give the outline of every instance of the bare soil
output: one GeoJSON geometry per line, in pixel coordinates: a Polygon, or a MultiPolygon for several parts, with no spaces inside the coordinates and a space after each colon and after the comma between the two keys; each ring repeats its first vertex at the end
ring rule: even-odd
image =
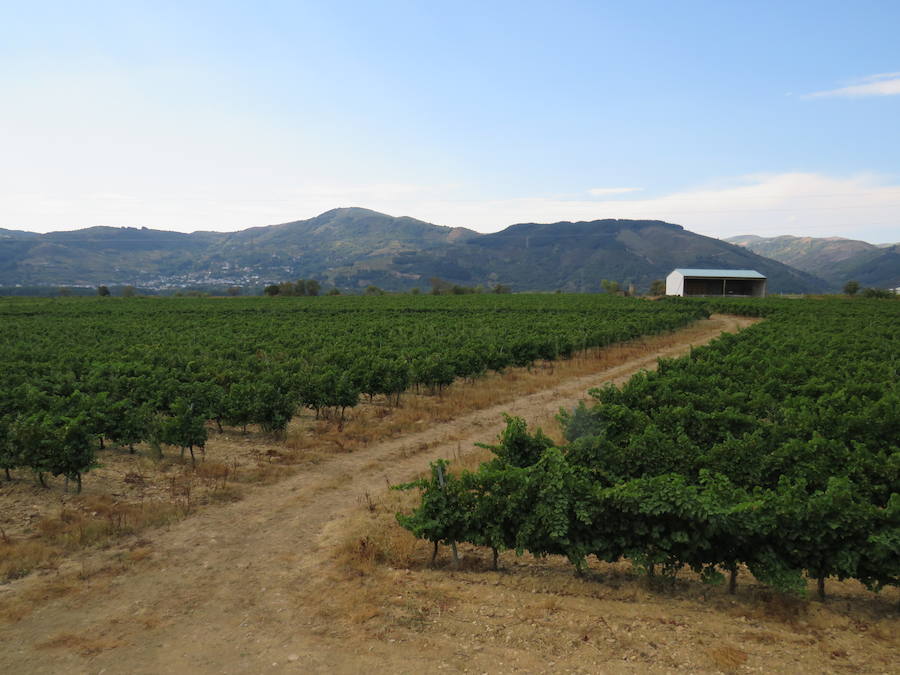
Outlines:
{"type": "MultiPolygon", "coordinates": [[[[0,587],[0,673],[102,673],[419,672],[426,670],[457,672],[896,672],[900,630],[895,595],[873,595],[853,584],[829,582],[827,603],[787,599],[764,589],[745,574],[735,597],[686,576],[671,587],[651,587],[625,564],[593,565],[586,578],[576,579],[564,561],[503,554],[501,572],[490,571],[490,552],[464,548],[461,570],[449,569],[445,552],[436,568],[427,567],[430,552],[392,523],[392,513],[407,498],[386,488],[417,476],[437,457],[456,457],[459,464],[473,463],[481,456],[473,443],[493,441],[503,426],[502,412],[549,425],[556,410],[574,405],[591,386],[623,381],[637,370],[653,368],[657,357],[679,355],[727,330],[738,330],[752,320],[717,316],[682,331],[664,348],[594,374],[562,380],[548,389],[346,452],[322,452],[273,484],[242,491],[240,501],[221,500],[186,517],[62,556],[43,573],[26,575],[0,587]]],[[[17,506],[11,528],[22,534],[36,526],[20,520],[23,511],[47,509],[38,502],[17,506]]],[[[250,446],[257,467],[268,454],[250,446]]],[[[143,489],[165,493],[164,482],[143,489]]],[[[253,435],[233,442],[254,446],[253,435]]],[[[219,489],[209,482],[206,496],[219,489]]],[[[274,441],[269,450],[284,452],[274,441]]]]}

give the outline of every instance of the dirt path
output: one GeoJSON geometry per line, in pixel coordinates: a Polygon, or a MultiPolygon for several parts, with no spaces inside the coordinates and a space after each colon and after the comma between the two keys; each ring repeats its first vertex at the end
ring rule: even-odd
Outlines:
{"type": "MultiPolygon", "coordinates": [[[[389,483],[405,481],[426,469],[428,462],[494,439],[502,427],[501,412],[534,420],[582,398],[588,388],[607,382],[621,382],[640,369],[653,369],[657,358],[680,355],[726,331],[734,331],[754,321],[735,317],[713,317],[686,330],[683,343],[596,375],[566,381],[561,386],[350,454],[336,455],[277,484],[256,490],[241,502],[204,511],[167,529],[150,534],[152,541],[137,544],[146,557],[120,552],[129,562],[127,569],[107,574],[96,556],[70,562],[60,570],[60,580],[81,576],[80,591],[47,602],[25,618],[0,630],[0,673],[166,673],[359,672],[367,668],[382,672],[420,672],[454,656],[453,645],[414,645],[372,640],[354,643],[329,636],[328,626],[316,625],[314,607],[330,602],[328,596],[309,597],[315,581],[327,576],[330,544],[340,518],[368,492],[375,493],[389,483]]],[[[17,593],[37,593],[47,579],[18,581],[0,593],[0,602],[8,601],[17,593]]],[[[487,656],[472,655],[451,665],[451,670],[498,670],[487,656]]]]}

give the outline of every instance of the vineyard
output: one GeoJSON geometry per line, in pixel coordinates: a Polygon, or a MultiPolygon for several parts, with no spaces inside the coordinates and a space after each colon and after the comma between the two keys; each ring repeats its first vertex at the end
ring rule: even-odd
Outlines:
{"type": "Polygon", "coordinates": [[[298,410],[305,409],[338,425],[362,397],[379,397],[389,405],[401,405],[403,393],[416,388],[439,394],[457,378],[477,378],[485,372],[559,358],[642,335],[671,331],[708,314],[700,305],[655,303],[611,297],[551,295],[485,296],[420,296],[202,299],[114,298],[1,299],[0,307],[0,464],[9,479],[14,471],[27,471],[43,484],[45,475],[64,476],[81,486],[82,475],[98,464],[97,451],[108,444],[160,456],[166,446],[180,447],[182,455],[203,449],[213,428],[255,426],[268,432],[282,432],[298,410]]]}
{"type": "Polygon", "coordinates": [[[560,447],[539,431],[530,434],[523,420],[511,418],[490,460],[474,471],[451,475],[443,461],[433,464],[431,476],[399,487],[422,490],[421,503],[411,512],[397,515],[402,526],[435,545],[462,542],[493,549],[495,565],[500,550],[565,556],[580,572],[590,556],[611,563],[626,558],[650,576],[671,578],[684,567],[713,582],[726,578],[733,593],[742,564],[760,581],[784,592],[804,592],[807,577],[815,579],[824,598],[827,577],[858,580],[874,591],[900,581],[900,303],[889,301],[771,301],[666,301],[659,304],[768,317],[765,321],[735,335],[725,336],[683,358],[661,361],[657,371],[638,374],[620,389],[610,386],[590,392],[596,403],[560,413],[567,443],[560,447]]]}

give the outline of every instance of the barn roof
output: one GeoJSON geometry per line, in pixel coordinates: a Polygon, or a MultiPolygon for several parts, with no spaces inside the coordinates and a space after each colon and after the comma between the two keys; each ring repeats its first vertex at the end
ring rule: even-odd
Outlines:
{"type": "Polygon", "coordinates": [[[765,279],[767,278],[756,270],[716,269],[702,269],[677,268],[673,271],[680,273],[685,277],[727,278],[754,279],[765,279]]]}

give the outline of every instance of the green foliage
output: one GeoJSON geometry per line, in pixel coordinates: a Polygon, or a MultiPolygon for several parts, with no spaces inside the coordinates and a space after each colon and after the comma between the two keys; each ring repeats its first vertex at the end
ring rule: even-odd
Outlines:
{"type": "Polygon", "coordinates": [[[304,283],[305,287],[304,294],[308,296],[318,296],[321,290],[321,283],[314,279],[307,279],[304,283]]]}
{"type": "MultiPolygon", "coordinates": [[[[297,296],[318,296],[321,290],[321,285],[316,279],[300,279],[295,282],[285,281],[278,284],[273,284],[265,287],[264,292],[266,295],[273,296],[290,297],[297,296]]],[[[240,295],[240,288],[236,287],[231,287],[237,289],[237,293],[233,293],[231,288],[228,290],[230,295],[240,295]]]]}
{"type": "MultiPolygon", "coordinates": [[[[675,328],[707,313],[694,305],[667,306],[591,296],[499,296],[482,294],[463,297],[445,296],[332,297],[310,298],[279,297],[278,302],[236,296],[226,302],[199,298],[155,299],[113,303],[100,299],[41,300],[3,299],[0,306],[0,469],[30,468],[42,475],[59,469],[70,477],[90,469],[97,445],[107,442],[131,448],[141,443],[176,445],[186,451],[204,447],[208,425],[257,426],[265,431],[283,432],[298,407],[308,408],[321,417],[342,421],[346,410],[358,404],[360,395],[383,396],[395,406],[409,387],[427,387],[437,393],[458,378],[470,378],[514,364],[529,365],[534,359],[566,357],[574,350],[675,328]],[[89,435],[84,448],[56,434],[72,420],[89,435]]],[[[309,280],[302,280],[305,295],[318,291],[309,280]]],[[[269,292],[282,296],[280,286],[269,286],[269,292]]],[[[295,295],[301,284],[290,284],[295,295]]]]}
{"type": "Polygon", "coordinates": [[[463,481],[446,472],[447,463],[441,459],[431,465],[431,474],[429,478],[398,486],[398,490],[417,488],[422,491],[422,500],[418,508],[408,515],[398,514],[398,522],[417,537],[437,544],[463,541],[467,538],[470,495],[463,481]]]}
{"type": "Polygon", "coordinates": [[[606,293],[613,294],[617,293],[620,289],[620,284],[616,281],[606,279],[602,279],[600,283],[602,288],[606,293]]]}
{"type": "Polygon", "coordinates": [[[863,297],[867,298],[888,299],[896,298],[897,296],[891,291],[887,289],[873,288],[865,288],[863,291],[863,297]]]}
{"type": "Polygon", "coordinates": [[[192,401],[179,397],[173,403],[168,415],[160,420],[157,430],[157,437],[160,442],[180,447],[183,451],[189,449],[192,457],[194,447],[203,448],[208,438],[203,411],[198,409],[192,401]]]}
{"type": "Polygon", "coordinates": [[[500,438],[500,444],[496,446],[481,446],[492,450],[506,464],[516,467],[527,467],[535,464],[540,460],[545,450],[554,446],[553,441],[549,438],[539,429],[533,436],[528,433],[526,422],[520,418],[504,415],[507,425],[500,438]]]}
{"type": "Polygon", "coordinates": [[[8,450],[7,463],[17,466],[26,466],[32,469],[43,483],[42,473],[48,473],[76,480],[80,491],[82,473],[93,467],[95,463],[92,437],[87,420],[82,415],[74,418],[48,412],[35,412],[30,414],[18,416],[8,428],[8,450]]]}
{"type": "Polygon", "coordinates": [[[579,568],[588,555],[612,562],[627,557],[648,573],[674,574],[685,565],[713,582],[745,563],[759,580],[785,592],[802,593],[807,585],[803,574],[818,580],[822,591],[826,577],[856,578],[874,590],[900,583],[900,390],[897,315],[893,303],[831,301],[702,301],[709,310],[763,314],[770,319],[736,335],[726,336],[680,359],[662,361],[657,371],[637,374],[620,389],[610,386],[590,392],[597,403],[559,413],[568,445],[558,448],[539,431],[531,434],[522,420],[510,417],[491,461],[460,477],[456,502],[464,512],[441,514],[449,521],[467,524],[465,532],[454,537],[479,545],[566,556],[579,568]]]}
{"type": "Polygon", "coordinates": [[[854,280],[850,280],[845,283],[843,287],[843,292],[849,296],[853,296],[859,291],[860,287],[860,283],[854,280]]]}

